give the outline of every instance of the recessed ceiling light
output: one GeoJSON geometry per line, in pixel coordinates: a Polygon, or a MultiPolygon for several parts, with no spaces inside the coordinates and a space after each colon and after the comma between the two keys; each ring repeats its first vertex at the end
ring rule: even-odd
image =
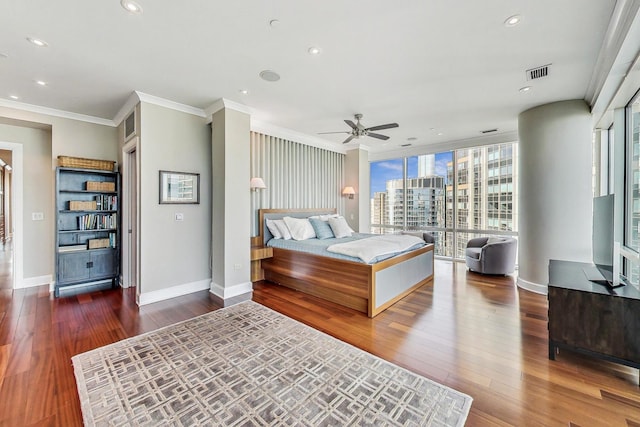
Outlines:
{"type": "Polygon", "coordinates": [[[321,53],[321,49],[317,47],[311,47],[308,49],[308,53],[312,55],[319,55],[321,53]]]}
{"type": "Polygon", "coordinates": [[[239,93],[243,95],[248,95],[249,93],[250,92],[246,89],[239,89],[239,93]]]}
{"type": "Polygon", "coordinates": [[[408,136],[407,141],[415,141],[418,139],[415,137],[409,137],[408,136]]]}
{"type": "Polygon", "coordinates": [[[509,17],[504,21],[504,25],[507,27],[513,27],[519,24],[521,20],[521,16],[516,14],[509,17]]]}
{"type": "Polygon", "coordinates": [[[0,58],[4,59],[9,57],[8,56],[8,55],[4,53],[0,52],[0,58]]]}
{"type": "Polygon", "coordinates": [[[139,4],[132,0],[121,0],[121,5],[124,9],[133,14],[140,14],[143,12],[142,8],[139,4]]]}
{"type": "Polygon", "coordinates": [[[280,25],[280,21],[277,19],[273,19],[269,21],[269,25],[273,28],[278,27],[280,25]]]}
{"type": "Polygon", "coordinates": [[[44,81],[40,80],[36,80],[35,83],[41,86],[45,86],[48,84],[44,81]]]}
{"type": "Polygon", "coordinates": [[[519,91],[525,93],[531,90],[533,88],[530,86],[526,86],[521,88],[520,87],[519,91]]]}
{"type": "Polygon", "coordinates": [[[42,47],[47,47],[48,45],[48,43],[43,40],[37,38],[27,37],[27,40],[31,43],[37,46],[42,47]]]}
{"type": "Polygon", "coordinates": [[[259,74],[262,79],[266,81],[273,82],[280,80],[280,75],[275,72],[271,70],[264,70],[259,74]]]}
{"type": "Polygon", "coordinates": [[[10,95],[10,98],[14,100],[18,100],[20,98],[16,95],[10,95]]]}
{"type": "Polygon", "coordinates": [[[444,135],[444,133],[442,132],[438,132],[437,135],[440,136],[444,135]]]}

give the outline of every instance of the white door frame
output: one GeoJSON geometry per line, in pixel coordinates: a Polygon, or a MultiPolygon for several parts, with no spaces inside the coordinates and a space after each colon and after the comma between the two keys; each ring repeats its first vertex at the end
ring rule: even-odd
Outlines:
{"type": "MultiPolygon", "coordinates": [[[[14,260],[13,273],[13,289],[24,288],[23,253],[23,145],[16,143],[0,141],[0,149],[12,151],[12,175],[11,184],[12,212],[11,212],[13,228],[12,232],[13,236],[13,256],[14,260]]],[[[5,234],[9,231],[5,229],[5,234]]]]}
{"type": "MultiPolygon", "coordinates": [[[[131,184],[129,174],[130,164],[130,154],[136,150],[136,170],[139,175],[140,158],[138,150],[139,137],[134,137],[125,144],[122,149],[122,234],[122,239],[121,243],[122,247],[122,262],[121,285],[126,288],[131,287],[130,266],[131,248],[130,250],[129,231],[131,225],[129,221],[131,205],[129,201],[131,184]]],[[[139,179],[137,179],[136,186],[137,201],[136,234],[136,261],[135,266],[136,270],[135,275],[137,283],[136,296],[136,302],[138,302],[140,291],[140,219],[139,210],[140,202],[139,179]]]]}

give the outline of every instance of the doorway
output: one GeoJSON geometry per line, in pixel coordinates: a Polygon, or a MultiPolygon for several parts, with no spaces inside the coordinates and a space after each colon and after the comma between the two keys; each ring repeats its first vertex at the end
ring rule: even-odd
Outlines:
{"type": "Polygon", "coordinates": [[[9,289],[15,289],[23,287],[22,228],[22,190],[23,186],[22,181],[23,144],[7,142],[0,142],[0,290],[9,289]]]}
{"type": "Polygon", "coordinates": [[[0,150],[0,289],[13,289],[13,257],[11,227],[11,193],[12,151],[8,150],[0,150]]]}
{"type": "Polygon", "coordinates": [[[138,239],[139,222],[138,213],[138,162],[137,149],[139,138],[135,137],[130,140],[123,148],[123,160],[122,177],[123,181],[122,190],[122,208],[122,225],[124,233],[122,239],[122,286],[126,288],[131,287],[136,287],[136,301],[138,301],[140,293],[138,239]]]}

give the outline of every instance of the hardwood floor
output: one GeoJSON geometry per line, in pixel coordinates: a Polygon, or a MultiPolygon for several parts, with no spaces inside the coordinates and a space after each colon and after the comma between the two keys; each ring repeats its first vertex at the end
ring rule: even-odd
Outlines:
{"type": "MultiPolygon", "coordinates": [[[[463,264],[436,260],[435,280],[399,302],[372,320],[357,312],[264,282],[255,285],[254,300],[392,362],[470,395],[475,399],[466,425],[504,425],[640,426],[640,392],[638,386],[638,370],[563,352],[553,362],[547,359],[546,297],[517,289],[513,278],[487,277],[467,272],[463,264]]],[[[79,353],[219,308],[214,298],[206,291],[138,308],[133,290],[110,290],[54,299],[45,287],[14,291],[0,289],[0,426],[42,425],[81,426],[81,416],[70,357],[79,353]]]]}

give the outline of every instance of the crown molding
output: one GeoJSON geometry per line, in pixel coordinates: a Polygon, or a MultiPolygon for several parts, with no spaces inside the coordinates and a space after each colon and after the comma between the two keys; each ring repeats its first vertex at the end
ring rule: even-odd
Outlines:
{"type": "Polygon", "coordinates": [[[4,99],[0,99],[0,107],[4,107],[39,114],[56,117],[85,122],[112,127],[116,126],[112,120],[76,113],[56,109],[4,99]]]}
{"type": "Polygon", "coordinates": [[[213,114],[225,108],[230,109],[247,114],[252,115],[254,112],[254,110],[247,106],[224,98],[220,98],[213,103],[208,107],[204,109],[205,116],[206,116],[208,121],[210,121],[213,114]]]}
{"type": "Polygon", "coordinates": [[[449,141],[441,143],[420,145],[394,150],[372,153],[371,152],[369,161],[376,161],[408,156],[417,155],[433,154],[445,151],[449,151],[466,148],[503,143],[514,142],[518,142],[518,135],[517,131],[512,131],[491,135],[487,135],[471,138],[449,141]]]}
{"type": "Polygon", "coordinates": [[[356,146],[347,147],[345,150],[346,153],[356,150],[360,150],[364,151],[369,152],[371,151],[369,147],[365,145],[354,145],[356,146]]]}
{"type": "Polygon", "coordinates": [[[618,0],[610,19],[585,96],[586,100],[592,108],[592,112],[597,115],[604,111],[609,105],[628,71],[630,65],[636,57],[640,44],[637,40],[638,25],[637,20],[639,16],[640,6],[640,0],[618,0]]]}
{"type": "Polygon", "coordinates": [[[335,152],[342,154],[346,154],[346,149],[341,146],[336,146],[336,144],[318,137],[313,136],[289,129],[280,127],[267,123],[252,119],[251,120],[250,127],[252,131],[264,134],[307,145],[335,152]]]}
{"type": "Polygon", "coordinates": [[[170,109],[205,118],[206,116],[204,110],[199,108],[194,107],[184,104],[162,98],[152,95],[147,94],[139,91],[134,91],[141,103],[142,102],[149,103],[170,109]]]}

